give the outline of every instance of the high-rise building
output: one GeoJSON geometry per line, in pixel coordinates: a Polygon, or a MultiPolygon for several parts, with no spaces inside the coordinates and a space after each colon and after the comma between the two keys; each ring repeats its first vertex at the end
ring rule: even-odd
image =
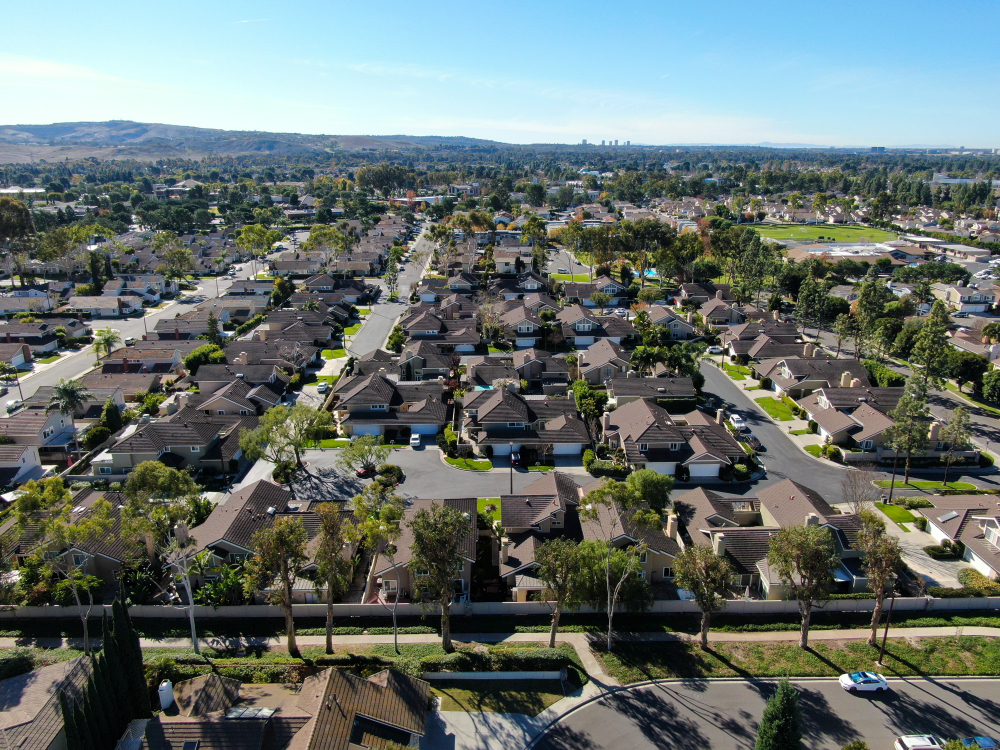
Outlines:
{"type": "Polygon", "coordinates": [[[602,139],[601,144],[601,146],[605,146],[605,140],[602,139]]]}
{"type": "Polygon", "coordinates": [[[630,140],[627,140],[626,142],[626,146],[630,146],[630,140]]]}
{"type": "Polygon", "coordinates": [[[618,146],[618,141],[616,138],[614,141],[614,145],[617,146],[618,146]]]}
{"type": "Polygon", "coordinates": [[[583,138],[585,139],[582,139],[582,145],[585,146],[587,145],[587,139],[583,138]]]}

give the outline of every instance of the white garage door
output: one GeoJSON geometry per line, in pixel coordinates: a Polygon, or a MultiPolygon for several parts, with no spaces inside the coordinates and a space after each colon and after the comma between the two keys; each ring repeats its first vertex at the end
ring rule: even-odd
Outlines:
{"type": "Polygon", "coordinates": [[[696,463],[688,465],[691,477],[718,477],[719,467],[717,464],[698,464],[696,463]]]}
{"type": "Polygon", "coordinates": [[[557,444],[553,446],[553,455],[579,455],[582,451],[582,444],[557,444]]]}
{"type": "MultiPolygon", "coordinates": [[[[494,455],[509,455],[510,451],[509,444],[503,444],[493,445],[493,451],[494,455]]],[[[521,445],[516,443],[512,446],[515,451],[520,451],[521,445]]]]}
{"type": "Polygon", "coordinates": [[[353,428],[353,434],[359,436],[363,436],[380,435],[381,433],[380,425],[355,425],[353,428]]]}
{"type": "Polygon", "coordinates": [[[520,348],[526,348],[535,346],[536,339],[532,338],[518,338],[516,341],[516,346],[520,348]]]}
{"type": "Polygon", "coordinates": [[[438,427],[435,425],[422,425],[416,424],[411,426],[411,432],[415,434],[428,435],[435,435],[438,431],[438,427]]]}

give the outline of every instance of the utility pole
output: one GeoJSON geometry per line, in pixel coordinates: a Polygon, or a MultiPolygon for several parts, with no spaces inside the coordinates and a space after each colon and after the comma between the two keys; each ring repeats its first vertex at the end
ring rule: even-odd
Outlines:
{"type": "Polygon", "coordinates": [[[883,662],[886,644],[888,630],[893,612],[896,593],[894,584],[889,609],[886,620],[879,658],[877,662],[879,666],[884,666],[883,662]]]}
{"type": "Polygon", "coordinates": [[[510,494],[513,495],[513,444],[511,441],[509,444],[510,474],[510,494]]]}

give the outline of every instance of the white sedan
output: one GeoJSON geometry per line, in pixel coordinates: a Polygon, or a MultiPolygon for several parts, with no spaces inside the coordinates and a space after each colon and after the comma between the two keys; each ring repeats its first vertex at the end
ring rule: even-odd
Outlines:
{"type": "Polygon", "coordinates": [[[883,675],[866,671],[851,673],[841,675],[839,679],[840,685],[846,690],[851,693],[863,691],[879,692],[888,690],[887,680],[883,675]]]}

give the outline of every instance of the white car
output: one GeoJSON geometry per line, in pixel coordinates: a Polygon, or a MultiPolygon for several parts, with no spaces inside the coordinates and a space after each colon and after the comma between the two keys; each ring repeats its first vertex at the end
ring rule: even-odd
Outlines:
{"type": "Polygon", "coordinates": [[[318,393],[322,394],[328,392],[330,388],[328,381],[323,381],[318,384],[317,389],[318,393]]]}
{"type": "Polygon", "coordinates": [[[706,352],[711,355],[723,354],[724,351],[722,347],[716,346],[711,346],[707,348],[706,352]]]}
{"type": "Polygon", "coordinates": [[[748,429],[744,420],[738,415],[733,415],[730,419],[730,423],[736,430],[741,432],[748,429]]]}
{"type": "Polygon", "coordinates": [[[409,440],[409,444],[411,448],[416,448],[421,446],[421,436],[418,434],[412,434],[409,440]]]}
{"type": "Polygon", "coordinates": [[[888,690],[887,680],[883,675],[867,671],[858,671],[860,672],[847,673],[840,676],[839,681],[840,685],[846,690],[851,693],[868,691],[869,692],[879,692],[888,690]]]}
{"type": "Polygon", "coordinates": [[[897,738],[894,743],[895,750],[942,750],[942,741],[933,735],[904,735],[897,738]]]}

